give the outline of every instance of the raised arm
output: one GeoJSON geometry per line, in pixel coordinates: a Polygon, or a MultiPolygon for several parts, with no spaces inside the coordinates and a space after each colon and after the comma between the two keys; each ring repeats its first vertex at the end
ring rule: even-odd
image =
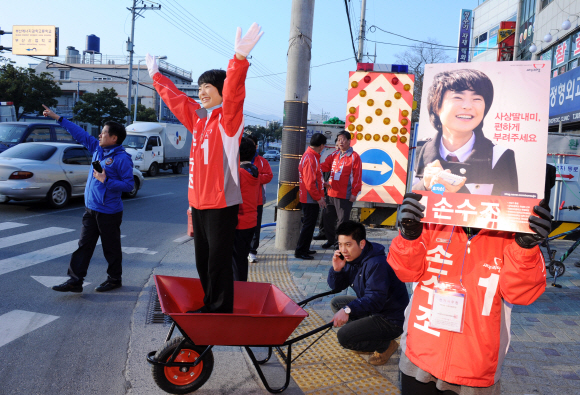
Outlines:
{"type": "Polygon", "coordinates": [[[49,117],[55,120],[65,128],[77,142],[83,145],[92,154],[96,149],[99,145],[99,140],[89,134],[83,129],[79,126],[69,121],[65,118],[58,115],[51,110],[43,104],[44,109],[43,114],[45,117],[49,117]]]}

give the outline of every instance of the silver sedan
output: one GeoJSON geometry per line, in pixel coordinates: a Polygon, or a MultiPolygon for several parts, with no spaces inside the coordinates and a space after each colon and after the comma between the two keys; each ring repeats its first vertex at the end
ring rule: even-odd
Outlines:
{"type": "MultiPolygon", "coordinates": [[[[91,168],[91,154],[84,147],[77,144],[45,142],[47,143],[28,143],[20,144],[9,149],[0,154],[0,202],[5,203],[12,200],[46,199],[51,207],[60,208],[65,207],[71,197],[84,195],[85,186],[88,174],[91,168]]],[[[133,169],[135,187],[131,192],[123,193],[124,197],[132,198],[143,185],[144,179],[140,171],[133,169]]]]}

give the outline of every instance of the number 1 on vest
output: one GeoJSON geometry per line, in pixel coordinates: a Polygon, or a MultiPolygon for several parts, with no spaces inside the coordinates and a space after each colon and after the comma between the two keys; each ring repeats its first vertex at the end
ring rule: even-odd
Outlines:
{"type": "Polygon", "coordinates": [[[207,139],[205,139],[201,145],[204,155],[204,165],[207,165],[208,163],[208,158],[209,144],[207,139]]]}

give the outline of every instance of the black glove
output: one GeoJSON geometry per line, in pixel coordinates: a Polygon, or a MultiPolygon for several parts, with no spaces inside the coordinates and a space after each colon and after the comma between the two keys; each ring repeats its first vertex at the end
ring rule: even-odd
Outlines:
{"type": "Polygon", "coordinates": [[[534,206],[533,212],[539,216],[529,216],[529,225],[531,230],[535,232],[534,234],[522,233],[516,233],[515,240],[518,245],[523,248],[529,249],[538,244],[541,244],[548,236],[551,230],[551,221],[552,217],[550,213],[550,209],[547,203],[543,199],[538,206],[534,206]]]}
{"type": "Polygon", "coordinates": [[[414,240],[420,237],[424,225],[419,221],[424,217],[423,211],[426,209],[419,201],[422,197],[422,195],[414,193],[405,193],[403,202],[400,207],[398,215],[398,220],[402,236],[408,240],[414,240]]]}

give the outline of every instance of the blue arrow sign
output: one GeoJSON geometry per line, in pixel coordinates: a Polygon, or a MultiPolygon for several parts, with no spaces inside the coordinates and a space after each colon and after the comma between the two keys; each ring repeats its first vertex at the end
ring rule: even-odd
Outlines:
{"type": "Polygon", "coordinates": [[[370,149],[360,155],[362,163],[362,180],[365,184],[373,186],[382,185],[390,179],[393,173],[393,167],[394,169],[393,161],[389,155],[384,151],[377,149],[370,149]]]}

